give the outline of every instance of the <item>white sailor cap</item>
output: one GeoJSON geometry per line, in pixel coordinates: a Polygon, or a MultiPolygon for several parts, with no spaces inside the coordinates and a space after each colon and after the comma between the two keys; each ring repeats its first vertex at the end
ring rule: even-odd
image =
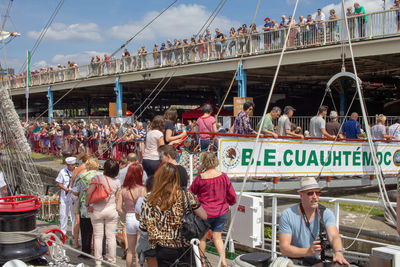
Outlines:
{"type": "Polygon", "coordinates": [[[67,157],[65,160],[66,164],[73,165],[71,164],[76,164],[76,157],[67,157]]]}

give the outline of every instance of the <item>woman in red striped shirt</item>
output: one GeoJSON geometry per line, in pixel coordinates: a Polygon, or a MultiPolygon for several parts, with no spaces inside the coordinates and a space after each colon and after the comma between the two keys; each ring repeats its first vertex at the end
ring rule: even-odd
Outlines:
{"type": "MultiPolygon", "coordinates": [[[[217,156],[211,152],[205,152],[200,155],[201,165],[200,170],[204,170],[195,179],[189,189],[196,195],[201,205],[205,210],[207,214],[207,221],[211,226],[213,241],[220,256],[223,252],[223,245],[222,234],[227,218],[228,207],[236,203],[236,194],[230,181],[230,180],[226,174],[215,169],[219,164],[217,156]]],[[[200,250],[204,253],[206,245],[207,234],[200,242],[200,250]]],[[[223,257],[222,266],[227,266],[226,264],[225,255],[223,257]]]]}

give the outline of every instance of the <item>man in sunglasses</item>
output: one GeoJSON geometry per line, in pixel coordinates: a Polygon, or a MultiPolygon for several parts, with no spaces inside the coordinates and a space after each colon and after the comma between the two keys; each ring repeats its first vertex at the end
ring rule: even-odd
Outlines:
{"type": "Polygon", "coordinates": [[[279,231],[280,249],[283,256],[286,256],[293,260],[295,264],[300,264],[306,266],[310,266],[322,262],[324,257],[320,257],[324,254],[323,246],[329,241],[330,245],[334,253],[333,258],[333,262],[344,265],[349,265],[343,255],[343,250],[342,241],[338,229],[335,224],[335,218],[333,212],[318,204],[320,193],[320,188],[315,178],[311,177],[307,177],[301,179],[301,188],[298,190],[301,202],[283,211],[279,223],[279,231]],[[327,240],[319,240],[325,236],[327,240]]]}

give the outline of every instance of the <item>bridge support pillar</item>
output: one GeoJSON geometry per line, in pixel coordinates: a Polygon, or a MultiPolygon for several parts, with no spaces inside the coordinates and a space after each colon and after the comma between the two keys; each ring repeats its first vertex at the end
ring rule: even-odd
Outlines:
{"type": "MultiPolygon", "coordinates": [[[[144,100],[143,97],[143,92],[140,92],[139,95],[140,103],[138,104],[141,105],[141,102],[142,104],[144,100]]],[[[139,114],[141,114],[143,110],[144,106],[142,106],[144,105],[140,106],[139,112],[139,114]]],[[[143,118],[144,117],[142,113],[141,117],[142,118],[138,118],[139,121],[139,119],[143,121],[142,117],[143,118]]]]}
{"type": "Polygon", "coordinates": [[[119,76],[117,76],[115,85],[114,90],[116,94],[116,117],[118,118],[122,118],[122,89],[123,91],[122,85],[119,81],[119,76]]]}
{"type": "Polygon", "coordinates": [[[48,107],[48,121],[50,124],[53,120],[53,92],[51,90],[51,86],[49,86],[47,90],[48,107]]]}
{"type": "Polygon", "coordinates": [[[243,67],[243,65],[241,61],[239,67],[236,77],[237,82],[238,80],[238,97],[246,97],[247,95],[247,72],[243,67]]]}
{"type": "Polygon", "coordinates": [[[222,102],[221,95],[222,97],[222,88],[218,88],[217,91],[218,92],[217,99],[217,105],[220,106],[221,106],[222,102]]]}
{"type": "Polygon", "coordinates": [[[91,116],[91,98],[89,97],[88,96],[86,106],[86,110],[87,116],[91,116]]]}

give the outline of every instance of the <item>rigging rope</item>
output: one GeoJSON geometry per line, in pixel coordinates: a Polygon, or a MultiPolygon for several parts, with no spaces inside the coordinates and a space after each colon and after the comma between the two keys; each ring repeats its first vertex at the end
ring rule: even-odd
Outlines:
{"type": "MultiPolygon", "coordinates": [[[[252,151],[255,151],[256,146],[259,141],[261,131],[261,127],[263,126],[267,111],[269,107],[276,82],[282,61],[284,53],[286,49],[290,31],[292,27],[292,23],[290,23],[288,30],[285,36],[284,44],[282,50],[280,54],[279,60],[271,86],[266,104],[264,110],[262,120],[258,130],[256,139],[253,145],[252,151]]],[[[227,247],[228,241],[231,236],[233,224],[236,218],[238,211],[237,209],[234,209],[224,244],[223,251],[225,251],[227,247]]],[[[241,200],[249,174],[251,164],[249,164],[246,169],[245,177],[244,177],[237,202],[238,206],[241,200]]],[[[293,13],[292,17],[294,18],[295,16],[299,0],[296,0],[296,2],[293,13]]],[[[254,23],[258,10],[260,4],[260,0],[259,0],[256,11],[253,18],[253,23],[254,23]]],[[[218,267],[220,267],[222,263],[222,256],[219,257],[218,267]]],[[[251,153],[250,162],[252,162],[256,153],[251,153]]]]}
{"type": "Polygon", "coordinates": [[[166,74],[164,76],[156,86],[146,98],[141,104],[133,113],[131,116],[134,116],[140,109],[148,99],[152,96],[156,89],[158,89],[158,88],[164,80],[169,73],[170,72],[166,72],[166,74]]]}
{"type": "Polygon", "coordinates": [[[221,0],[218,4],[216,8],[213,11],[209,17],[202,26],[195,36],[196,36],[196,37],[202,33],[204,33],[204,31],[209,27],[205,27],[208,23],[210,20],[213,15],[214,17],[214,13],[215,15],[219,7],[222,3],[225,0],[221,0]]]}
{"type": "Polygon", "coordinates": [[[178,1],[179,0],[174,0],[172,3],[163,10],[156,16],[144,26],[129,39],[119,48],[111,54],[110,58],[112,58],[117,53],[121,50],[127,45],[137,36],[142,32],[149,26],[164,13],[178,1]]]}
{"type": "Polygon", "coordinates": [[[388,196],[383,178],[382,171],[377,158],[376,151],[372,138],[369,123],[367,117],[367,113],[365,107],[365,101],[362,94],[361,87],[359,83],[357,70],[355,62],[354,56],[351,39],[347,17],[345,10],[344,4],[344,0],[342,0],[342,11],[344,15],[347,34],[349,46],[353,67],[354,73],[356,77],[356,81],[357,91],[359,95],[360,104],[367,135],[367,138],[370,149],[376,176],[377,177],[380,193],[382,197],[385,209],[389,211],[389,215],[395,223],[395,218],[393,218],[393,214],[396,214],[396,212],[392,206],[390,205],[390,201],[388,196]]]}
{"type": "MultiPolygon", "coordinates": [[[[162,14],[172,6],[178,0],[174,0],[171,4],[155,17],[141,29],[133,36],[127,41],[126,41],[124,45],[123,45],[118,49],[114,52],[110,58],[114,55],[124,47],[135,38],[147,27],[152,23],[162,14]]],[[[52,106],[48,108],[38,116],[34,119],[37,120],[42,117],[45,113],[49,111],[50,108],[52,108],[58,103],[66,96],[72,91],[77,88],[77,86],[83,82],[83,80],[76,82],[71,88],[56,101],[54,102],[52,106]]],[[[106,61],[102,61],[101,64],[102,65],[106,63],[106,61]]],[[[88,76],[90,76],[91,72],[92,74],[94,70],[92,69],[88,76]]]]}
{"type": "MultiPolygon", "coordinates": [[[[60,0],[58,4],[47,22],[45,26],[42,30],[37,39],[34,45],[31,49],[31,58],[33,57],[37,49],[44,37],[54,20],[59,11],[62,6],[64,2],[64,0],[60,0]]],[[[19,70],[19,74],[20,73],[25,69],[27,62],[27,58],[19,70]]]]}
{"type": "MultiPolygon", "coordinates": [[[[212,18],[211,22],[210,22],[206,28],[210,25],[219,13],[224,5],[226,1],[227,0],[221,0],[217,6],[213,11],[206,21],[202,26],[198,33],[196,34],[194,38],[196,39],[200,33],[210,20],[212,18]]],[[[149,106],[163,89],[166,86],[177,71],[176,69],[175,71],[169,78],[160,90],[153,98],[149,103],[137,117],[140,117],[142,114],[149,106]]],[[[166,77],[168,72],[152,91],[150,94],[140,106],[140,107],[136,109],[134,113],[130,116],[134,116],[137,112],[144,104],[147,100],[151,96],[166,77]]]]}

